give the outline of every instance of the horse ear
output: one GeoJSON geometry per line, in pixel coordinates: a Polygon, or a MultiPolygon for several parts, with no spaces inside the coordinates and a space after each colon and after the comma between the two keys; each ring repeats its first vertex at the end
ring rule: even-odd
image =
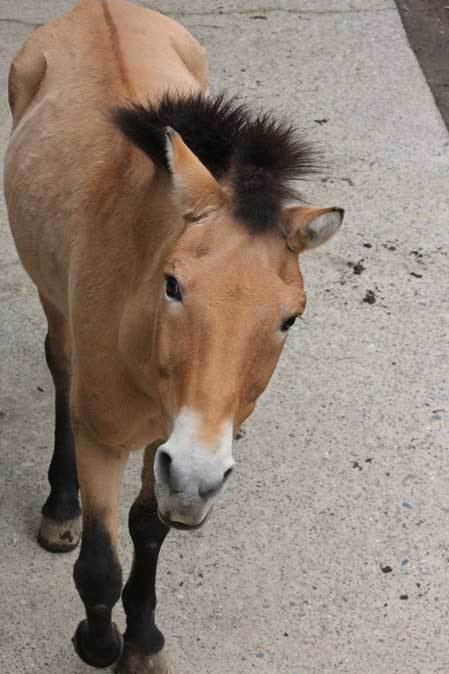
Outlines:
{"type": "Polygon", "coordinates": [[[182,136],[170,127],[166,127],[166,152],[168,168],[172,179],[176,198],[182,210],[194,219],[203,216],[208,212],[217,208],[225,202],[225,195],[221,187],[209,171],[183,141],[182,136]]]}
{"type": "Polygon", "coordinates": [[[336,207],[328,208],[322,208],[298,206],[287,208],[283,210],[283,229],[285,234],[287,245],[290,249],[299,254],[305,250],[315,248],[330,239],[336,232],[342,224],[344,214],[344,210],[336,207]]]}

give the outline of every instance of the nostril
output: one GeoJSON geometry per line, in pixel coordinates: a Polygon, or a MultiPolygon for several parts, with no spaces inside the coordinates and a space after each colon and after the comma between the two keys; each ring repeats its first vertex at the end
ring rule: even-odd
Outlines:
{"type": "Polygon", "coordinates": [[[223,484],[225,484],[228,480],[233,472],[233,468],[231,467],[225,471],[223,479],[223,484]]]}
{"type": "Polygon", "coordinates": [[[158,455],[159,481],[168,485],[170,485],[171,479],[171,469],[172,459],[170,455],[166,452],[162,450],[158,455]]]}
{"type": "Polygon", "coordinates": [[[199,488],[199,493],[202,498],[206,499],[210,498],[219,493],[229,479],[233,471],[233,468],[228,468],[225,472],[223,476],[222,482],[216,484],[211,487],[206,485],[201,485],[199,488]]]}
{"type": "Polygon", "coordinates": [[[208,499],[215,495],[221,489],[222,485],[221,483],[219,486],[215,486],[211,488],[209,488],[206,486],[200,486],[198,492],[199,490],[199,495],[204,499],[208,499]]]}

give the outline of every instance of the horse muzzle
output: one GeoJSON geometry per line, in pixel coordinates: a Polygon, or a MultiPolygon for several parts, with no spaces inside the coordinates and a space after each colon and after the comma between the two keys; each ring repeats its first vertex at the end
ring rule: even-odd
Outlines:
{"type": "Polygon", "coordinates": [[[180,529],[193,529],[201,527],[207,518],[211,509],[223,492],[232,472],[234,463],[231,455],[222,453],[190,452],[176,452],[167,444],[161,446],[156,453],[154,470],[155,474],[155,491],[161,521],[168,526],[180,529]]]}

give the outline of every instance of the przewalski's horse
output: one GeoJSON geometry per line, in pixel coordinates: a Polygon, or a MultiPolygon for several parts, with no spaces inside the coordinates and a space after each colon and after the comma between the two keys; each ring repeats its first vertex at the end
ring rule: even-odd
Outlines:
{"type": "Polygon", "coordinates": [[[246,108],[207,94],[207,54],[182,26],[157,13],[117,0],[85,0],[66,16],[34,32],[12,63],[9,93],[14,122],[5,165],[5,186],[10,222],[21,261],[37,287],[49,323],[45,352],[56,390],[55,448],[49,471],[50,494],[44,506],[39,541],[49,551],[67,551],[76,546],[80,533],[79,479],[83,518],[81,549],[73,573],[88,618],[78,626],[73,643],[82,660],[103,668],[119,658],[120,674],[164,674],[167,670],[162,635],[155,625],[155,577],[159,549],[170,527],[194,530],[204,522],[233,470],[232,440],[241,423],[249,416],[272,374],[290,328],[304,310],[305,298],[297,254],[330,238],[342,223],[342,209],[304,207],[291,190],[290,180],[305,178],[314,168],[314,152],[292,129],[266,116],[251,117],[246,108]],[[146,446],[141,491],[130,511],[129,526],[135,549],[133,568],[122,594],[128,622],[123,641],[110,617],[122,590],[122,573],[117,554],[117,507],[122,473],[130,451],[146,446]]]}

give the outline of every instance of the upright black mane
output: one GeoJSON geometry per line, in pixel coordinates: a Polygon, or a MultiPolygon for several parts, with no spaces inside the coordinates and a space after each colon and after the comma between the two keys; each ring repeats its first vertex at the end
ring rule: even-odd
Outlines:
{"type": "Polygon", "coordinates": [[[181,97],[166,94],[156,106],[135,104],[114,109],[112,113],[113,121],[125,136],[149,156],[158,167],[170,170],[166,153],[165,136],[165,127],[170,126],[180,134],[185,142],[217,180],[229,177],[234,191],[236,216],[240,218],[253,234],[279,228],[282,205],[293,195],[288,183],[293,180],[306,179],[320,168],[319,158],[315,149],[290,125],[276,120],[269,114],[252,115],[246,106],[224,98],[223,93],[212,98],[200,93],[181,97]]]}

